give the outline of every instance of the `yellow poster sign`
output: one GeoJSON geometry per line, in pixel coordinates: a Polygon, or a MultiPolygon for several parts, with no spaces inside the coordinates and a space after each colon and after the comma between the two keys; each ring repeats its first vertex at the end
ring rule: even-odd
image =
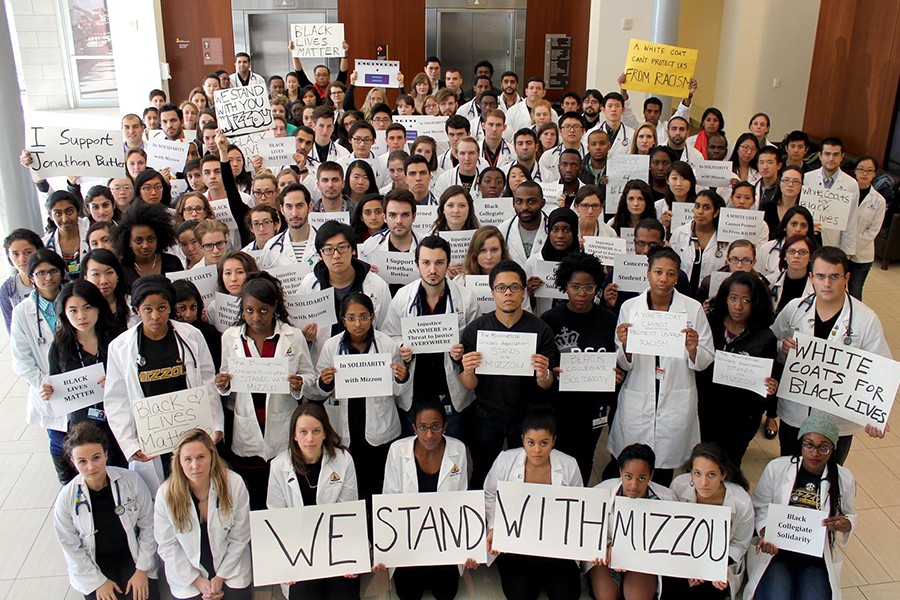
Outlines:
{"type": "Polygon", "coordinates": [[[624,89],[682,98],[687,97],[689,93],[689,81],[693,77],[699,50],[673,46],[635,39],[631,39],[624,69],[625,77],[624,89]]]}

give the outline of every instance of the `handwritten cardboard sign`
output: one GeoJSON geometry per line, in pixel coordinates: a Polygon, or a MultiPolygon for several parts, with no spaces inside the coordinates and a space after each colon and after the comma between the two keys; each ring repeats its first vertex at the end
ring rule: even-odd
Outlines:
{"type": "Polygon", "coordinates": [[[533,271],[532,276],[542,278],[543,284],[534,291],[535,298],[567,299],[567,294],[556,287],[555,275],[559,262],[555,261],[536,260],[533,264],[533,271]]]}
{"type": "Polygon", "coordinates": [[[615,390],[616,380],[615,374],[616,354],[612,352],[562,352],[560,358],[559,391],[564,392],[610,392],[615,390]]]}
{"type": "Polygon", "coordinates": [[[57,375],[48,376],[45,381],[53,387],[53,392],[48,401],[55,417],[63,417],[70,413],[86,408],[103,401],[104,395],[104,387],[98,383],[105,376],[103,363],[99,363],[57,375]]]}
{"type": "Polygon", "coordinates": [[[266,393],[287,394],[291,392],[288,378],[288,357],[269,358],[245,357],[229,357],[227,363],[227,370],[232,375],[231,392],[266,393]]]}
{"type": "Polygon", "coordinates": [[[671,220],[670,231],[674,231],[680,227],[693,221],[693,210],[694,204],[689,202],[674,202],[671,209],[672,215],[671,220]]]}
{"type": "Polygon", "coordinates": [[[608,157],[607,168],[607,174],[610,179],[617,179],[626,181],[637,180],[648,182],[649,174],[649,155],[617,154],[608,157]]]}
{"type": "Polygon", "coordinates": [[[795,333],[798,348],[789,352],[778,392],[779,397],[809,406],[862,425],[872,424],[881,430],[885,428],[900,382],[900,365],[895,361],[842,343],[824,340],[800,333],[795,333]]]}
{"type": "Polygon", "coordinates": [[[373,538],[374,562],[390,567],[464,564],[470,557],[483,564],[487,559],[486,542],[487,528],[484,513],[484,495],[482,491],[467,491],[374,495],[373,500],[373,538]]]}
{"type": "Polygon", "coordinates": [[[42,124],[38,122],[27,127],[25,144],[32,156],[33,162],[30,168],[38,178],[74,175],[96,177],[118,177],[124,174],[125,163],[121,135],[117,132],[104,130],[81,128],[57,127],[42,124]]]}
{"type": "Polygon", "coordinates": [[[697,50],[656,43],[632,38],[629,42],[624,71],[626,81],[621,85],[626,89],[682,98],[689,96],[689,84],[694,72],[698,55],[697,50]]]}
{"type": "Polygon", "coordinates": [[[159,170],[169,168],[173,174],[183,171],[187,158],[190,142],[178,140],[171,140],[164,138],[156,138],[145,141],[144,148],[147,154],[147,166],[159,170]]]}
{"type": "Polygon", "coordinates": [[[344,25],[340,23],[324,23],[322,24],[291,24],[291,37],[294,42],[293,56],[299,58],[333,58],[344,57],[343,41],[346,39],[344,35],[344,25]]]}
{"type": "Polygon", "coordinates": [[[537,333],[523,333],[480,330],[477,335],[476,348],[478,352],[482,353],[482,364],[476,368],[476,374],[518,376],[534,376],[534,369],[531,362],[531,355],[536,353],[537,339],[537,333]]]}
{"type": "Polygon", "coordinates": [[[717,241],[729,243],[739,239],[747,240],[756,243],[763,225],[764,212],[760,210],[749,210],[733,208],[722,208],[720,212],[717,233],[717,241]]]}
{"type": "Polygon", "coordinates": [[[811,212],[814,222],[821,223],[823,229],[845,230],[849,222],[849,216],[854,195],[850,192],[836,189],[827,189],[823,187],[815,187],[803,184],[799,202],[811,212]]]}
{"type": "Polygon", "coordinates": [[[231,139],[243,135],[262,132],[272,129],[274,122],[267,89],[265,85],[259,84],[251,84],[246,86],[232,87],[215,91],[214,96],[216,116],[220,131],[225,134],[231,139]]]}
{"type": "Polygon", "coordinates": [[[717,350],[715,354],[715,359],[713,375],[713,382],[719,384],[753,391],[765,398],[767,394],[764,380],[772,374],[773,360],[717,350]]]}
{"type": "Polygon", "coordinates": [[[393,392],[393,376],[391,366],[392,356],[388,353],[376,354],[340,355],[335,358],[335,397],[339,399],[378,396],[391,396],[393,392]]]}
{"type": "Polygon", "coordinates": [[[440,353],[449,352],[450,348],[459,342],[459,323],[456,313],[450,313],[417,317],[403,317],[401,321],[403,344],[409,347],[416,353],[440,353]]]}
{"type": "Polygon", "coordinates": [[[132,399],[132,408],[142,451],[149,457],[174,450],[181,435],[194,428],[200,428],[213,436],[214,430],[211,402],[221,402],[220,397],[210,398],[207,387],[197,387],[185,390],[149,397],[132,399]]]}
{"type": "Polygon", "coordinates": [[[358,76],[356,85],[359,87],[376,87],[395,88],[400,87],[398,79],[398,74],[400,70],[400,61],[392,61],[365,60],[357,59],[355,62],[355,68],[358,76]]]}
{"type": "Polygon", "coordinates": [[[619,291],[640,293],[648,287],[647,277],[648,263],[647,257],[643,255],[625,254],[618,254],[616,258],[614,269],[614,278],[613,282],[618,286],[619,291]]]}
{"type": "Polygon", "coordinates": [[[817,557],[824,557],[824,548],[826,537],[826,528],[822,523],[830,514],[826,511],[814,510],[807,508],[777,504],[769,504],[767,512],[765,540],[772,543],[780,549],[817,557]]]}
{"type": "Polygon", "coordinates": [[[298,507],[252,511],[250,515],[253,585],[259,586],[370,572],[371,568],[368,546],[365,501],[360,500],[350,502],[330,503],[298,507]]]}
{"type": "Polygon", "coordinates": [[[589,561],[606,556],[608,516],[608,505],[611,500],[609,490],[598,488],[569,487],[505,481],[499,481],[498,486],[494,522],[493,547],[501,551],[519,554],[589,561]]]}
{"type": "Polygon", "coordinates": [[[685,357],[685,334],[681,331],[686,327],[687,317],[685,313],[640,309],[631,312],[629,319],[633,326],[628,329],[626,352],[633,354],[641,354],[664,357],[681,358],[685,357]]]}
{"type": "Polygon", "coordinates": [[[228,227],[230,232],[234,233],[237,229],[237,224],[230,207],[227,199],[221,199],[219,200],[211,200],[210,205],[213,210],[216,220],[224,224],[228,227]]]}

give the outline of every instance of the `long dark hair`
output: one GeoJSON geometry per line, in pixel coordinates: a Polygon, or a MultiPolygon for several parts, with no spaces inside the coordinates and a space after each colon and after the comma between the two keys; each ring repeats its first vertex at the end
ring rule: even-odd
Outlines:
{"type": "MultiPolygon", "coordinates": [[[[288,324],[290,319],[285,303],[283,287],[279,280],[265,271],[252,273],[248,272],[241,293],[242,303],[245,298],[252,297],[263,303],[274,306],[275,319],[288,324]]],[[[237,325],[245,325],[244,312],[240,309],[237,325]]]]}
{"type": "Polygon", "coordinates": [[[733,172],[737,174],[739,171],[740,166],[739,147],[746,141],[752,141],[756,148],[757,153],[749,163],[749,167],[755,169],[757,168],[757,158],[760,148],[758,139],[753,133],[747,132],[739,136],[734,146],[732,157],[733,172]]]}
{"type": "Polygon", "coordinates": [[[671,210],[673,204],[675,199],[668,182],[669,175],[674,172],[690,182],[690,187],[687,194],[686,201],[692,203],[696,200],[696,186],[697,182],[696,177],[690,165],[684,161],[676,160],[671,165],[666,175],[666,187],[664,197],[667,207],[671,210]]]}
{"type": "Polygon", "coordinates": [[[356,168],[361,169],[365,174],[370,184],[364,194],[375,194],[379,193],[377,181],[373,168],[366,160],[358,159],[349,163],[345,173],[343,194],[348,197],[351,195],[350,180],[351,171],[356,168]]]}
{"type": "Polygon", "coordinates": [[[724,334],[724,320],[728,315],[728,296],[731,289],[734,285],[746,286],[751,292],[751,311],[747,323],[747,329],[751,331],[759,331],[770,327],[774,320],[772,302],[769,292],[757,274],[738,272],[731,275],[722,283],[718,294],[713,300],[713,305],[709,315],[710,326],[715,338],[724,334]]]}
{"type": "Polygon", "coordinates": [[[290,457],[293,469],[299,474],[304,476],[308,473],[309,468],[294,437],[297,422],[301,416],[308,416],[314,418],[320,422],[325,434],[323,442],[323,454],[333,459],[338,449],[343,450],[347,449],[342,445],[340,436],[331,424],[326,411],[321,404],[306,402],[297,407],[291,415],[288,444],[290,457]]]}
{"type": "Polygon", "coordinates": [[[645,202],[645,208],[637,221],[647,218],[657,218],[656,211],[651,188],[648,184],[640,180],[631,180],[626,183],[623,189],[616,212],[613,219],[611,227],[620,236],[622,227],[630,227],[631,223],[631,215],[628,209],[627,202],[627,197],[630,191],[634,190],[638,190],[641,194],[645,202]]]}
{"type": "Polygon", "coordinates": [[[80,197],[72,193],[65,190],[58,190],[51,193],[45,202],[45,207],[47,211],[47,223],[45,229],[47,233],[52,233],[56,231],[58,227],[52,217],[52,209],[57,203],[64,202],[70,203],[75,209],[78,217],[81,217],[83,209],[83,204],[80,197]]]}
{"type": "Polygon", "coordinates": [[[104,249],[94,249],[86,254],[82,260],[79,271],[80,277],[86,281],[88,261],[93,261],[106,266],[113,268],[117,276],[117,282],[113,292],[116,302],[117,311],[113,316],[119,326],[124,330],[127,326],[128,319],[130,315],[129,308],[129,304],[126,298],[126,285],[122,265],[116,256],[108,250],[104,249]]]}
{"type": "Polygon", "coordinates": [[[101,362],[106,363],[106,349],[110,342],[124,330],[119,328],[116,324],[108,303],[94,284],[83,280],[76,280],[65,285],[59,294],[56,300],[57,322],[52,349],[61,362],[71,362],[79,360],[79,347],[75,328],[71,324],[65,314],[67,300],[73,297],[80,297],[93,307],[97,308],[99,312],[95,330],[98,341],[98,353],[101,362]]]}
{"type": "Polygon", "coordinates": [[[814,220],[809,210],[803,206],[798,205],[790,208],[786,211],[775,232],[775,239],[782,241],[786,235],[786,228],[788,224],[795,215],[799,214],[806,220],[808,225],[807,236],[812,237],[810,232],[814,232],[814,220]]]}
{"type": "Polygon", "coordinates": [[[708,443],[700,443],[695,446],[689,458],[685,463],[683,468],[687,473],[691,473],[693,462],[696,458],[704,458],[717,464],[725,479],[742,487],[745,491],[749,491],[749,482],[738,465],[734,465],[728,455],[721,446],[715,443],[706,442],[708,443]]]}

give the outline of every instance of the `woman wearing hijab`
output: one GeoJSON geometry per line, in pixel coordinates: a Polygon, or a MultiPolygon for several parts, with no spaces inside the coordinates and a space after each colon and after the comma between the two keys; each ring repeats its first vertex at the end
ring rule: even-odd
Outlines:
{"type": "MultiPolygon", "coordinates": [[[[540,253],[532,255],[525,264],[526,282],[533,311],[537,315],[543,314],[557,303],[556,299],[535,296],[536,290],[545,284],[544,279],[536,274],[539,261],[543,261],[557,263],[569,255],[580,252],[578,215],[572,210],[561,206],[551,212],[548,219],[549,234],[546,239],[540,253]]],[[[559,293],[560,302],[565,298],[564,294],[559,293]]]]}

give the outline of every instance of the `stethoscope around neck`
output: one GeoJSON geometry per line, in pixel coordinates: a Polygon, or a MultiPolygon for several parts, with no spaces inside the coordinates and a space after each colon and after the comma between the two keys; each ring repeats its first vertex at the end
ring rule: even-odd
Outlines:
{"type": "MultiPolygon", "coordinates": [[[[855,334],[852,327],[852,323],[854,314],[854,308],[853,299],[851,295],[845,292],[846,299],[849,305],[849,318],[843,334],[843,344],[848,346],[852,344],[855,334]]],[[[797,329],[794,325],[796,318],[797,310],[804,308],[804,313],[808,313],[813,308],[816,295],[812,293],[802,300],[793,313],[790,321],[791,329],[797,329]]],[[[810,319],[814,324],[814,317],[810,319]]]]}
{"type": "MultiPolygon", "coordinates": [[[[42,319],[40,305],[39,294],[36,289],[33,294],[36,312],[36,321],[38,337],[37,338],[37,343],[41,346],[50,340],[44,338],[41,326],[42,319]]],[[[53,333],[51,329],[51,338],[53,333]]],[[[49,322],[48,327],[49,329],[49,322]]]]}
{"type": "MultiPolygon", "coordinates": [[[[694,248],[694,253],[693,264],[698,264],[702,262],[702,256],[704,249],[700,247],[700,241],[696,234],[695,227],[695,223],[691,223],[691,234],[689,242],[694,248]]],[[[715,258],[723,258],[724,254],[722,248],[725,243],[716,241],[715,258]]]]}
{"type": "MultiPolygon", "coordinates": [[[[509,224],[507,225],[507,229],[505,235],[505,240],[508,244],[511,233],[513,225],[515,225],[518,219],[518,214],[511,219],[509,224]]],[[[542,210],[541,213],[543,221],[544,229],[545,234],[549,234],[549,218],[542,210]]]]}
{"type": "MultiPolygon", "coordinates": [[[[120,488],[119,479],[112,483],[115,489],[116,505],[113,512],[118,516],[123,515],[126,511],[126,506],[132,504],[135,500],[131,498],[127,498],[123,504],[120,488]]],[[[93,512],[87,496],[82,489],[82,484],[78,484],[75,496],[75,503],[74,508],[76,517],[79,516],[80,508],[85,505],[89,514],[93,512]]]]}
{"type": "MultiPolygon", "coordinates": [[[[412,313],[414,311],[417,316],[423,316],[421,311],[422,305],[420,296],[417,292],[413,297],[413,299],[408,308],[408,312],[412,313]]],[[[445,314],[452,314],[456,312],[451,290],[447,284],[445,278],[445,291],[447,299],[447,307],[450,310],[445,310],[445,314]]]]}
{"type": "MultiPolygon", "coordinates": [[[[175,337],[179,346],[179,353],[183,362],[185,357],[185,350],[190,353],[195,371],[199,367],[194,352],[170,322],[168,327],[171,327],[175,337]]],[[[142,352],[143,335],[143,325],[138,325],[137,336],[137,356],[135,362],[138,367],[144,367],[146,364],[146,359],[142,352]]]]}

